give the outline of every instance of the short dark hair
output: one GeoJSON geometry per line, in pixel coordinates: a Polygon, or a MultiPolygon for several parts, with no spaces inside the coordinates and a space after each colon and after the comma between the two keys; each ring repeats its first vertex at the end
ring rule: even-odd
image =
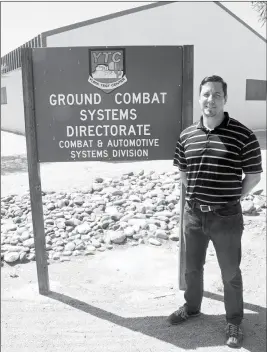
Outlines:
{"type": "Polygon", "coordinates": [[[218,82],[222,83],[222,84],[224,95],[225,98],[227,95],[227,83],[219,76],[214,75],[212,76],[208,76],[203,79],[200,84],[199,91],[200,94],[201,92],[202,87],[205,83],[210,82],[218,82]]]}

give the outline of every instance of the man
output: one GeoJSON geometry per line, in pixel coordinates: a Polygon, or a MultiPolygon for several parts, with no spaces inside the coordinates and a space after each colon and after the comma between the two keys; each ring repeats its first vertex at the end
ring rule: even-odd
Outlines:
{"type": "Polygon", "coordinates": [[[181,179],[186,188],[186,201],[183,220],[184,228],[186,267],[185,274],[186,288],[184,296],[186,303],[175,312],[169,316],[168,321],[172,324],[179,324],[190,318],[199,316],[203,294],[203,270],[209,239],[213,242],[221,272],[224,286],[224,299],[227,325],[226,329],[227,345],[231,347],[240,347],[243,335],[240,326],[243,316],[243,293],[242,278],[240,269],[241,255],[241,238],[243,230],[243,219],[240,201],[260,181],[261,165],[261,153],[259,144],[253,132],[237,120],[233,119],[223,110],[227,100],[227,85],[220,76],[211,76],[203,79],[200,85],[199,96],[199,101],[202,112],[200,120],[184,130],[181,134],[176,147],[174,163],[180,169],[181,179]],[[246,174],[242,181],[242,173],[246,174]]]}

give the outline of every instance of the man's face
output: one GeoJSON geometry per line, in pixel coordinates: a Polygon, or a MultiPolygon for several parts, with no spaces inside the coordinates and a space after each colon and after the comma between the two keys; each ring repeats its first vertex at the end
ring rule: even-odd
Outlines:
{"type": "Polygon", "coordinates": [[[208,117],[214,117],[224,111],[224,106],[226,102],[227,98],[228,97],[224,97],[223,87],[221,82],[208,82],[203,85],[201,90],[199,99],[200,107],[202,111],[203,115],[207,116],[208,117]]]}

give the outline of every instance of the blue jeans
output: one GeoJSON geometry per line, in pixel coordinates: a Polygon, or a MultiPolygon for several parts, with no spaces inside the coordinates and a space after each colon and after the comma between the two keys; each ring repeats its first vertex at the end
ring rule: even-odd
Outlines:
{"type": "Polygon", "coordinates": [[[185,276],[186,286],[186,290],[184,295],[187,307],[189,312],[195,312],[200,310],[203,296],[203,272],[208,244],[210,239],[212,241],[216,252],[218,261],[221,271],[224,288],[224,300],[227,322],[238,325],[243,320],[243,290],[242,277],[240,268],[241,256],[241,240],[243,229],[243,217],[240,203],[229,205],[223,208],[208,212],[203,212],[199,209],[192,207],[186,202],[184,210],[183,225],[184,229],[186,266],[185,276]]]}

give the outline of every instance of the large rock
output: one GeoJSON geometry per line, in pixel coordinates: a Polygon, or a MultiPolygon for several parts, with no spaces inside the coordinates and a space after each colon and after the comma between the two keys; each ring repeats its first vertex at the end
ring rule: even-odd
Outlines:
{"type": "Polygon", "coordinates": [[[22,262],[26,261],[27,255],[27,253],[25,252],[21,252],[19,255],[19,260],[22,262]]]}
{"type": "Polygon", "coordinates": [[[157,238],[150,237],[148,240],[149,243],[156,246],[161,246],[161,242],[156,239],[157,238]]]}
{"type": "Polygon", "coordinates": [[[245,213],[249,214],[253,212],[254,209],[255,211],[255,209],[253,201],[249,200],[245,200],[241,202],[242,210],[243,213],[245,213]]]}
{"type": "Polygon", "coordinates": [[[100,177],[96,177],[95,180],[96,183],[103,183],[104,181],[104,179],[100,177]]]}
{"type": "Polygon", "coordinates": [[[118,191],[116,188],[112,187],[107,187],[103,189],[103,193],[105,194],[109,194],[114,195],[114,193],[118,191]]]}
{"type": "Polygon", "coordinates": [[[77,226],[76,229],[77,233],[82,234],[87,234],[91,229],[91,228],[88,223],[84,223],[82,224],[77,226]]]}
{"type": "Polygon", "coordinates": [[[66,227],[65,223],[62,221],[56,223],[58,224],[56,225],[58,229],[65,229],[66,227]]]}
{"type": "Polygon", "coordinates": [[[47,209],[51,211],[55,209],[56,207],[54,203],[50,203],[47,205],[47,209]]]}
{"type": "Polygon", "coordinates": [[[120,220],[121,222],[125,222],[132,218],[133,218],[134,214],[134,212],[130,211],[132,212],[129,212],[123,216],[120,220]]]}
{"type": "Polygon", "coordinates": [[[26,251],[30,249],[22,246],[15,246],[6,244],[1,246],[1,252],[17,252],[26,251]]]}
{"type": "Polygon", "coordinates": [[[62,252],[62,255],[65,256],[71,256],[72,255],[72,251],[66,251],[66,250],[62,252]]]}
{"type": "Polygon", "coordinates": [[[93,191],[95,192],[99,192],[103,190],[103,185],[98,183],[94,183],[92,186],[93,191]]]}
{"type": "Polygon", "coordinates": [[[21,235],[21,240],[24,241],[29,239],[30,237],[30,233],[28,231],[24,231],[21,235]]]}
{"type": "Polygon", "coordinates": [[[101,246],[100,241],[94,238],[91,239],[91,244],[96,248],[100,248],[101,246]]]}
{"type": "Polygon", "coordinates": [[[89,245],[86,247],[86,251],[91,251],[95,252],[96,250],[96,249],[93,245],[89,245]]]}
{"type": "Polygon", "coordinates": [[[25,227],[21,227],[17,228],[17,231],[16,231],[18,235],[22,235],[26,230],[27,232],[27,228],[25,227]]]}
{"type": "Polygon", "coordinates": [[[170,218],[172,217],[172,213],[170,211],[164,210],[166,211],[159,211],[155,213],[155,215],[156,217],[161,216],[165,217],[170,218]]]}
{"type": "Polygon", "coordinates": [[[15,245],[17,245],[19,241],[20,238],[17,236],[13,235],[10,240],[10,244],[15,245]]]}
{"type": "Polygon", "coordinates": [[[29,239],[28,239],[24,241],[23,242],[23,246],[25,247],[34,248],[34,240],[35,239],[31,238],[29,239]]]}
{"type": "Polygon", "coordinates": [[[141,229],[145,229],[145,228],[147,225],[147,220],[145,219],[129,219],[128,222],[129,225],[133,226],[137,226],[141,229]]]}
{"type": "Polygon", "coordinates": [[[8,263],[12,263],[16,262],[19,258],[20,256],[19,252],[7,252],[9,253],[5,253],[4,256],[4,261],[8,263]]]}
{"type": "Polygon", "coordinates": [[[156,230],[155,234],[156,238],[158,238],[166,240],[169,238],[167,234],[166,235],[166,231],[159,229],[157,230],[156,230]]]}
{"type": "Polygon", "coordinates": [[[120,231],[114,231],[108,230],[110,231],[107,231],[106,235],[110,240],[111,242],[116,244],[120,244],[124,242],[126,238],[126,234],[125,236],[124,232],[120,231]]]}
{"type": "Polygon", "coordinates": [[[115,201],[114,200],[113,204],[119,206],[121,206],[126,202],[125,199],[120,199],[115,201]]]}
{"type": "Polygon", "coordinates": [[[266,199],[262,198],[264,197],[255,196],[253,200],[254,205],[256,210],[258,211],[262,209],[263,208],[265,208],[266,204],[266,199]]]}
{"type": "Polygon", "coordinates": [[[137,195],[130,195],[129,200],[135,202],[141,202],[140,196],[139,198],[137,195]]]}
{"type": "Polygon", "coordinates": [[[124,215],[118,212],[116,213],[111,215],[111,219],[115,221],[119,221],[123,216],[124,215]]]}
{"type": "Polygon", "coordinates": [[[66,252],[70,252],[75,250],[75,244],[72,242],[70,242],[65,245],[65,250],[66,252]]]}
{"type": "Polygon", "coordinates": [[[105,214],[108,214],[110,216],[115,216],[119,214],[118,208],[115,206],[107,206],[105,210],[105,214]]]}
{"type": "Polygon", "coordinates": [[[76,219],[71,219],[73,218],[69,219],[65,221],[65,225],[68,227],[73,227],[78,224],[76,223],[75,225],[75,220],[78,220],[76,219]]]}
{"type": "Polygon", "coordinates": [[[124,229],[124,233],[126,236],[127,237],[132,237],[135,233],[135,231],[133,227],[129,226],[124,229]]]}
{"type": "Polygon", "coordinates": [[[17,229],[17,225],[13,223],[7,223],[9,224],[5,224],[2,229],[3,234],[5,232],[7,233],[11,231],[15,231],[17,229]]]}
{"type": "Polygon", "coordinates": [[[155,232],[158,228],[158,226],[157,225],[153,223],[149,223],[147,227],[147,229],[151,232],[155,232]]]}
{"type": "Polygon", "coordinates": [[[65,200],[61,199],[63,200],[58,200],[57,203],[57,207],[60,209],[66,206],[65,200]]]}
{"type": "Polygon", "coordinates": [[[113,196],[122,196],[123,195],[123,191],[121,190],[115,189],[112,193],[113,196]]]}
{"type": "Polygon", "coordinates": [[[259,189],[261,190],[257,190],[252,193],[254,195],[258,195],[262,194],[263,190],[264,189],[259,189]]]}
{"type": "Polygon", "coordinates": [[[61,253],[57,252],[55,252],[52,257],[53,260],[59,260],[61,255],[61,253]]]}
{"type": "Polygon", "coordinates": [[[169,203],[173,203],[173,204],[177,203],[177,197],[174,195],[172,194],[166,197],[166,201],[169,203]]]}
{"type": "Polygon", "coordinates": [[[177,233],[173,232],[174,233],[171,233],[170,237],[169,235],[170,240],[175,241],[179,241],[179,235],[177,231],[177,233]]]}
{"type": "Polygon", "coordinates": [[[82,197],[78,196],[79,197],[75,197],[73,201],[76,205],[82,205],[84,203],[84,199],[82,197]]]}
{"type": "Polygon", "coordinates": [[[94,255],[96,251],[96,248],[94,246],[90,245],[88,246],[87,247],[85,253],[85,255],[94,255]]]}

